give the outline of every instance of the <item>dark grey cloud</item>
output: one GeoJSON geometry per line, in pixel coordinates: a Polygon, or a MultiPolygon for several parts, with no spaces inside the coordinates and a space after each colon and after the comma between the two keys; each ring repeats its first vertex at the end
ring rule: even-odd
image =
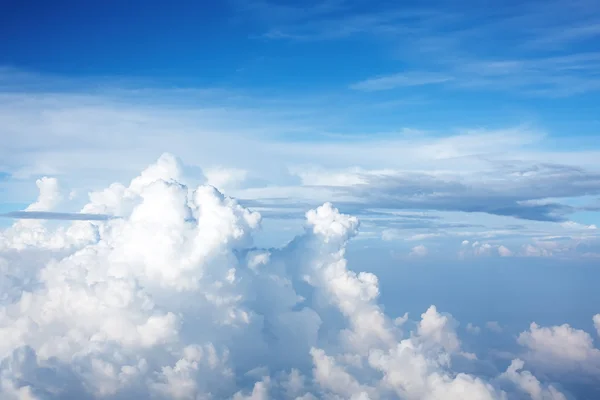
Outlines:
{"type": "Polygon", "coordinates": [[[549,202],[544,199],[566,198],[600,194],[600,174],[573,167],[548,164],[539,164],[520,169],[508,168],[487,177],[483,172],[477,181],[469,182],[458,180],[441,179],[428,174],[410,173],[399,176],[375,176],[366,174],[360,178],[367,183],[348,187],[329,187],[334,191],[357,198],[357,202],[346,204],[351,208],[364,204],[370,208],[436,210],[443,211],[482,212],[502,216],[510,216],[522,219],[542,221],[564,221],[567,215],[575,211],[574,207],[556,202],[549,202]]]}
{"type": "MultiPolygon", "coordinates": [[[[333,193],[332,200],[342,211],[361,217],[374,217],[381,216],[388,220],[394,219],[398,225],[404,225],[408,228],[427,227],[435,224],[431,221],[439,217],[424,215],[422,211],[478,212],[501,216],[509,216],[525,220],[558,222],[565,221],[572,212],[596,209],[592,206],[577,207],[562,203],[556,199],[600,195],[600,173],[572,166],[546,163],[528,164],[518,161],[489,161],[494,168],[466,180],[459,176],[442,178],[428,173],[405,172],[392,175],[378,175],[366,172],[360,175],[360,180],[365,183],[348,186],[304,186],[315,189],[326,189],[333,193]],[[403,215],[391,215],[385,210],[413,210],[415,214],[403,215]],[[351,198],[354,200],[334,200],[340,198],[351,198]]],[[[319,204],[318,200],[301,202],[289,197],[284,198],[240,199],[240,203],[248,207],[267,207],[272,209],[260,212],[266,217],[287,218],[302,218],[305,211],[319,204]]]]}

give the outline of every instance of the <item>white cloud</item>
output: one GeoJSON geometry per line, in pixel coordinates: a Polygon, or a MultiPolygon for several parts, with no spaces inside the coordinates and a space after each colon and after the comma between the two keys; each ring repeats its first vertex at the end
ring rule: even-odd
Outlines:
{"type": "Polygon", "coordinates": [[[423,257],[427,255],[428,254],[428,250],[426,246],[422,245],[418,245],[414,247],[411,250],[409,255],[419,257],[423,257]]]}
{"type": "Polygon", "coordinates": [[[26,211],[48,211],[54,209],[59,203],[62,197],[58,185],[58,181],[54,178],[43,177],[43,178],[37,180],[36,183],[40,193],[37,201],[26,208],[26,211]]]}
{"type": "Polygon", "coordinates": [[[529,330],[521,333],[518,338],[518,343],[526,348],[527,352],[524,356],[526,360],[539,370],[554,374],[569,373],[583,373],[597,378],[600,374],[600,350],[594,347],[593,339],[587,332],[573,328],[567,324],[549,327],[542,327],[533,322],[529,330]]]}
{"type": "MultiPolygon", "coordinates": [[[[7,203],[29,203],[34,195],[25,182],[43,175],[59,176],[66,193],[78,193],[76,201],[85,201],[81,194],[108,186],[114,180],[123,181],[167,149],[190,163],[180,175],[198,177],[198,183],[206,182],[246,204],[283,216],[300,218],[303,212],[327,201],[346,207],[363,218],[372,217],[371,208],[426,210],[440,217],[437,223],[422,223],[420,229],[383,223],[392,221],[379,214],[382,223],[374,229],[386,239],[446,240],[466,234],[463,219],[470,219],[469,240],[489,241],[498,236],[528,237],[555,234],[599,236],[595,229],[580,229],[550,221],[541,224],[519,221],[504,214],[495,219],[488,219],[489,211],[529,218],[547,218],[554,215],[552,207],[526,202],[549,196],[554,204],[597,190],[598,155],[596,151],[547,151],[535,146],[544,145],[545,134],[534,127],[523,125],[496,130],[462,129],[390,136],[388,132],[372,132],[367,126],[355,124],[360,118],[346,102],[341,110],[325,99],[240,98],[233,93],[216,91],[146,89],[95,91],[89,94],[4,92],[0,97],[0,123],[4,133],[0,151],[1,169],[11,177],[0,182],[7,203]],[[319,134],[318,139],[289,142],[290,132],[319,134]],[[352,138],[336,133],[348,129],[358,131],[352,138]],[[343,125],[328,122],[331,115],[343,125]],[[524,224],[522,229],[508,228],[516,224],[524,224]],[[210,168],[199,170],[199,161],[210,168]],[[533,181],[540,190],[531,190],[533,181]],[[33,149],[26,143],[36,143],[33,149]]],[[[558,208],[556,212],[562,216],[571,210],[558,208]]],[[[516,254],[523,254],[517,248],[506,245],[516,254]]],[[[354,111],[365,107],[354,104],[354,111]]]]}
{"type": "Polygon", "coordinates": [[[392,241],[400,239],[401,237],[398,231],[399,230],[391,229],[384,229],[382,232],[381,236],[382,240],[387,241],[392,241]]]}
{"type": "Polygon", "coordinates": [[[511,363],[506,372],[501,375],[501,377],[514,383],[517,387],[530,396],[532,400],[567,400],[567,397],[562,393],[557,390],[554,386],[550,385],[547,388],[543,387],[539,380],[528,371],[522,371],[524,364],[523,360],[515,359],[511,363]]]}
{"type": "Polygon", "coordinates": [[[481,332],[481,328],[477,326],[472,324],[473,323],[468,323],[466,326],[466,330],[471,333],[477,335],[481,332]]]}
{"type": "MultiPolygon", "coordinates": [[[[305,232],[280,249],[263,250],[254,248],[251,237],[260,227],[261,217],[209,186],[187,187],[182,182],[182,168],[175,157],[165,155],[126,185],[117,184],[90,194],[90,202],[81,208],[87,212],[113,212],[123,217],[115,220],[72,223],[69,228],[51,228],[38,220],[37,239],[25,248],[10,238],[29,234],[32,226],[17,223],[4,232],[4,247],[0,253],[0,270],[4,296],[0,305],[0,342],[0,381],[3,392],[19,398],[102,397],[206,399],[329,398],[374,399],[397,397],[413,399],[505,399],[506,393],[493,382],[452,370],[451,358],[460,357],[473,361],[475,355],[463,352],[456,330],[457,322],[449,315],[438,312],[435,306],[428,307],[412,332],[403,332],[409,315],[393,320],[378,303],[379,290],[378,277],[368,272],[355,273],[347,268],[346,243],[358,234],[359,219],[341,213],[329,203],[307,212],[305,232]]],[[[44,185],[39,203],[49,204],[44,185]]]]}
{"type": "Polygon", "coordinates": [[[442,234],[438,233],[429,233],[425,234],[416,234],[411,236],[406,239],[409,241],[415,241],[424,240],[428,239],[435,238],[442,236],[442,234]]]}
{"type": "Polygon", "coordinates": [[[488,256],[494,256],[509,257],[513,255],[513,252],[504,245],[494,244],[483,242],[476,241],[472,243],[465,239],[461,244],[460,249],[458,253],[459,257],[488,256]]]}
{"type": "Polygon", "coordinates": [[[206,178],[206,183],[215,187],[221,191],[237,188],[247,177],[247,171],[242,169],[218,167],[204,169],[203,171],[206,178]]]}
{"type": "Polygon", "coordinates": [[[498,253],[498,254],[503,257],[508,257],[513,255],[513,252],[509,249],[506,247],[502,245],[501,245],[497,247],[498,253]]]}
{"type": "MultiPolygon", "coordinates": [[[[378,305],[379,281],[373,273],[349,271],[345,255],[346,243],[358,234],[358,218],[340,213],[330,202],[306,213],[305,232],[280,249],[255,249],[252,240],[261,224],[261,216],[209,186],[188,187],[182,183],[184,168],[175,157],[166,154],[127,184],[116,183],[92,193],[82,212],[106,212],[123,217],[104,221],[75,221],[67,227],[17,223],[3,232],[0,267],[3,297],[0,310],[0,361],[0,382],[3,393],[17,398],[100,397],[168,398],[301,399],[334,398],[367,399],[401,398],[414,399],[505,399],[509,392],[495,381],[453,371],[452,360],[458,358],[475,363],[477,355],[465,352],[456,331],[458,321],[430,306],[411,331],[407,315],[393,319],[378,305]],[[25,244],[22,237],[36,237],[25,244]]],[[[59,197],[55,180],[44,180],[36,207],[50,208],[59,197]]],[[[532,379],[516,366],[503,375],[527,390],[532,379]]],[[[479,332],[479,328],[467,325],[468,331],[479,332]]],[[[487,323],[489,330],[498,325],[487,323]]],[[[416,247],[421,255],[425,247],[416,247]]]]}
{"type": "Polygon", "coordinates": [[[368,174],[378,174],[378,171],[367,171],[357,168],[353,168],[346,171],[328,171],[308,166],[303,168],[296,167],[289,169],[291,173],[299,177],[302,185],[309,186],[313,185],[318,186],[349,186],[362,184],[366,184],[367,181],[363,175],[368,174]]]}
{"type": "Polygon", "coordinates": [[[460,347],[460,343],[455,330],[457,323],[450,316],[439,314],[435,306],[431,306],[426,312],[421,315],[422,319],[418,326],[418,334],[422,337],[427,339],[441,346],[449,352],[456,352],[460,347]]]}
{"type": "Polygon", "coordinates": [[[452,77],[428,73],[401,73],[390,75],[371,78],[351,85],[352,89],[364,91],[376,91],[389,90],[401,87],[412,86],[418,86],[444,83],[452,80],[452,77]]]}
{"type": "Polygon", "coordinates": [[[502,326],[496,321],[487,321],[485,325],[487,329],[493,332],[498,333],[502,332],[503,330],[502,326]]]}
{"type": "Polygon", "coordinates": [[[522,253],[524,256],[533,257],[537,257],[548,256],[552,255],[552,251],[550,249],[530,244],[525,244],[522,249],[522,253]]]}
{"type": "Polygon", "coordinates": [[[595,230],[597,229],[596,225],[592,224],[588,225],[579,223],[572,221],[568,221],[561,223],[561,227],[562,226],[567,229],[574,230],[595,230]]]}

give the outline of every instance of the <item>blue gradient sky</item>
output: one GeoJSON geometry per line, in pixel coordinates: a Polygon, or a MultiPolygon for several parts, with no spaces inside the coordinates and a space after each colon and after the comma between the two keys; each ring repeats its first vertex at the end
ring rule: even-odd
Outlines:
{"type": "Polygon", "coordinates": [[[361,116],[359,125],[351,124],[355,129],[377,131],[417,125],[425,130],[462,126],[493,126],[532,122],[541,125],[554,136],[569,138],[595,135],[600,125],[597,115],[597,94],[600,87],[597,37],[599,7],[595,1],[507,2],[492,5],[481,1],[451,2],[381,2],[337,1],[262,1],[182,2],[166,9],[161,2],[133,1],[122,3],[61,1],[57,2],[5,2],[0,22],[0,63],[21,72],[40,73],[77,80],[94,87],[110,84],[161,87],[209,87],[271,96],[327,98],[330,106],[336,101],[388,105],[387,109],[361,116]],[[397,103],[407,103],[399,110],[397,103]]]}

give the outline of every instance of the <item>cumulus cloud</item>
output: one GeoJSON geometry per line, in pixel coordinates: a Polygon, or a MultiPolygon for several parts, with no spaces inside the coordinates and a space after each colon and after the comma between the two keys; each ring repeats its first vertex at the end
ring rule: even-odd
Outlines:
{"type": "Polygon", "coordinates": [[[552,255],[552,254],[551,250],[543,247],[530,244],[525,244],[527,245],[523,245],[521,253],[525,256],[532,257],[537,257],[548,256],[552,255]]]}
{"type": "Polygon", "coordinates": [[[506,372],[501,375],[501,378],[505,378],[513,383],[523,392],[529,395],[532,400],[567,400],[567,397],[553,386],[549,384],[547,387],[543,387],[539,380],[528,371],[521,371],[524,366],[524,362],[519,359],[514,359],[511,363],[506,372]]]}
{"type": "Polygon", "coordinates": [[[487,329],[493,332],[498,333],[502,332],[503,330],[502,326],[496,321],[487,321],[485,325],[487,329]]]}
{"type": "Polygon", "coordinates": [[[466,330],[470,333],[477,335],[481,332],[481,328],[471,323],[468,323],[466,326],[466,330]]]}
{"type": "Polygon", "coordinates": [[[57,179],[48,177],[44,177],[37,180],[36,184],[39,190],[39,195],[38,200],[27,207],[25,211],[47,211],[52,209],[60,202],[62,197],[59,188],[57,179]]]}
{"type": "Polygon", "coordinates": [[[502,245],[500,245],[497,249],[499,255],[503,257],[508,257],[513,255],[512,251],[506,247],[502,245]]]}
{"type": "MultiPolygon", "coordinates": [[[[501,382],[452,370],[454,360],[475,360],[475,355],[465,352],[456,331],[459,322],[431,305],[414,324],[414,329],[406,328],[408,315],[397,318],[385,314],[379,303],[379,278],[372,273],[351,271],[346,264],[346,245],[359,231],[358,218],[340,213],[330,202],[305,213],[305,231],[282,248],[257,249],[252,238],[261,225],[261,216],[209,185],[188,188],[182,180],[182,169],[176,157],[166,154],[127,184],[116,183],[103,190],[92,192],[81,213],[104,213],[122,218],[99,221],[74,221],[67,227],[50,228],[41,221],[19,221],[2,233],[0,250],[1,298],[0,313],[0,389],[3,398],[30,399],[74,398],[257,399],[506,399],[509,394],[501,382]]],[[[534,395],[551,389],[537,385],[520,364],[513,364],[503,376],[534,395]]],[[[57,186],[47,179],[38,184],[41,195],[32,208],[43,212],[57,204],[57,186]]],[[[525,337],[524,344],[535,343],[525,337]]]]}
{"type": "Polygon", "coordinates": [[[428,250],[426,246],[422,245],[417,245],[411,249],[410,254],[411,256],[422,257],[427,255],[428,254],[428,250]]]}
{"type": "Polygon", "coordinates": [[[458,255],[462,258],[471,256],[493,256],[508,257],[513,256],[513,252],[504,245],[494,244],[483,242],[475,241],[471,243],[467,240],[463,240],[458,255]]]}
{"type": "MultiPolygon", "coordinates": [[[[529,330],[521,333],[518,337],[518,343],[526,349],[525,359],[539,370],[552,374],[571,373],[581,374],[598,379],[600,375],[600,350],[595,347],[591,335],[583,330],[576,329],[567,324],[558,326],[542,327],[535,323],[531,323],[529,330]]],[[[598,319],[594,317],[594,324],[598,319]]]]}
{"type": "Polygon", "coordinates": [[[208,168],[203,171],[206,178],[206,184],[213,186],[221,191],[226,190],[233,189],[240,185],[247,177],[247,171],[242,169],[218,167],[211,168],[208,168]]]}

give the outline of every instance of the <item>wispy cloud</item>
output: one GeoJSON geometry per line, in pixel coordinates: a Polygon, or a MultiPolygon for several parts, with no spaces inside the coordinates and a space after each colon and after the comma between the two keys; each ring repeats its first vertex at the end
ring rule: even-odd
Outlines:
{"type": "Polygon", "coordinates": [[[600,75],[596,74],[600,66],[600,52],[574,54],[563,56],[535,58],[498,58],[493,60],[485,59],[462,59],[448,60],[444,66],[439,66],[440,72],[436,73],[428,72],[413,72],[409,74],[398,73],[386,76],[379,76],[371,78],[352,84],[350,88],[371,91],[376,91],[397,89],[402,87],[432,84],[443,84],[454,89],[471,90],[487,90],[516,92],[527,95],[540,95],[554,97],[561,97],[600,90],[600,75]]]}
{"type": "Polygon", "coordinates": [[[104,221],[118,217],[102,214],[78,213],[45,212],[43,211],[14,211],[12,212],[4,213],[0,214],[0,217],[16,219],[25,219],[48,220],[84,221],[104,221]]]}
{"type": "Polygon", "coordinates": [[[349,87],[356,90],[371,91],[377,91],[394,89],[399,87],[412,86],[418,86],[436,84],[447,82],[452,80],[454,78],[432,73],[401,73],[391,75],[372,78],[353,84],[349,87]]]}
{"type": "Polygon", "coordinates": [[[298,18],[286,18],[273,14],[266,21],[264,37],[279,40],[337,40],[361,37],[367,37],[390,49],[389,64],[397,62],[399,72],[384,76],[366,77],[361,81],[350,84],[352,88],[368,90],[387,90],[415,85],[443,83],[455,89],[500,90],[535,96],[547,96],[562,97],[600,90],[596,49],[593,44],[600,34],[600,9],[594,2],[586,1],[567,2],[556,0],[542,3],[534,1],[502,6],[493,9],[477,7],[452,6],[447,3],[433,3],[429,7],[383,6],[372,8],[366,13],[357,2],[344,2],[324,13],[315,13],[305,19],[301,17],[306,11],[297,9],[298,18]],[[404,72],[406,64],[411,66],[411,75],[404,72]]]}
{"type": "Polygon", "coordinates": [[[596,38],[596,37],[600,36],[600,20],[595,20],[565,27],[561,30],[557,29],[548,29],[545,33],[530,41],[526,44],[531,47],[554,47],[554,48],[568,45],[574,42],[578,42],[596,38]]]}

